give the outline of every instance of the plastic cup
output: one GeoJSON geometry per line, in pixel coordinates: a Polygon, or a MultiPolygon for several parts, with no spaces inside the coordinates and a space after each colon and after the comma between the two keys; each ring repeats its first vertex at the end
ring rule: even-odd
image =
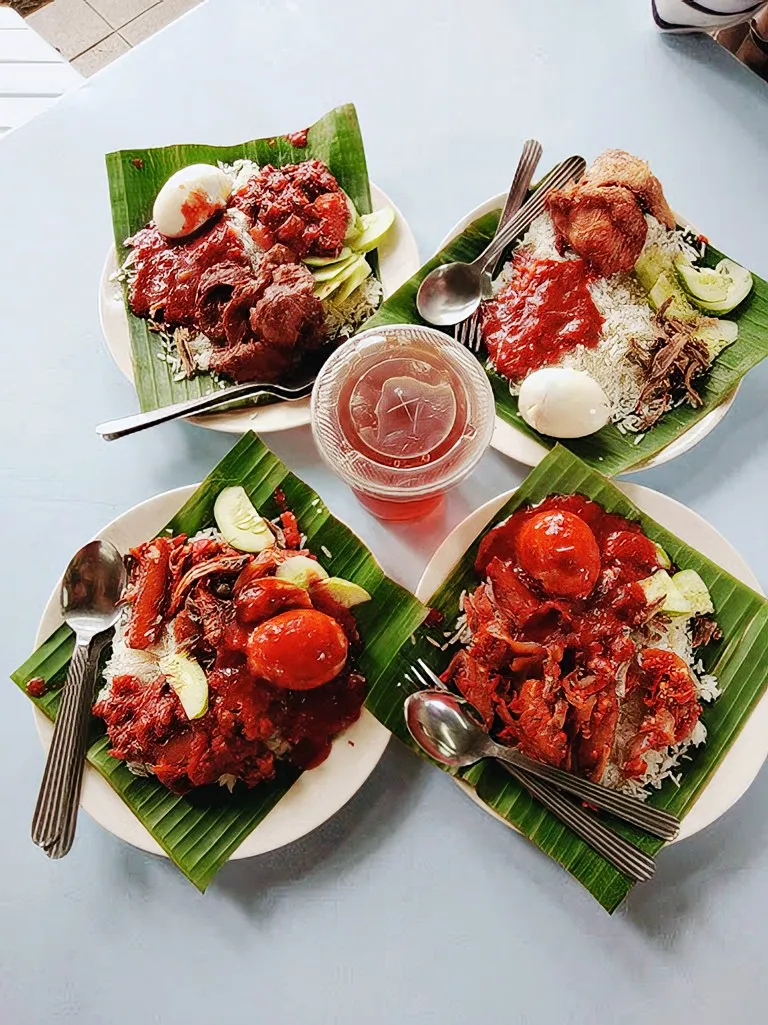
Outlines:
{"type": "Polygon", "coordinates": [[[313,388],[311,410],[313,435],[322,458],[353,490],[363,505],[382,520],[407,520],[422,516],[437,506],[446,492],[470,473],[490,443],[495,421],[494,394],[480,361],[454,339],[437,330],[411,325],[388,325],[363,332],[340,347],[323,366],[313,388]]]}

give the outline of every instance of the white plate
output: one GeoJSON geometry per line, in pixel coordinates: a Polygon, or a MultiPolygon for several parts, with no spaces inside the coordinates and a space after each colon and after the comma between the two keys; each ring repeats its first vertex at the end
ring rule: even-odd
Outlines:
{"type": "MultiPolygon", "coordinates": [[[[378,249],[380,275],[386,299],[418,270],[421,264],[415,239],[407,222],[398,208],[380,188],[370,183],[373,210],[389,206],[395,210],[395,223],[378,249]]],[[[101,327],[108,349],[119,369],[133,383],[134,379],[131,352],[130,330],[121,285],[112,278],[117,270],[117,256],[114,247],[109,252],[101,277],[99,292],[99,314],[101,327]]],[[[281,402],[262,407],[189,418],[189,422],[211,429],[239,434],[251,428],[262,434],[304,425],[310,423],[310,401],[309,398],[293,402],[281,402]]]]}
{"type": "MultiPolygon", "coordinates": [[[[364,708],[361,718],[337,739],[327,760],[315,769],[305,772],[276,806],[232,854],[232,859],[252,857],[281,847],[298,839],[319,826],[339,810],[361,787],[380,759],[390,738],[390,733],[364,708]]],[[[81,795],[81,807],[97,822],[120,839],[150,853],[164,855],[160,847],[102,776],[87,765],[81,795]]],[[[96,536],[108,539],[122,552],[154,536],[175,514],[196,489],[195,484],[161,494],[142,503],[112,521],[96,536]]],[[[62,622],[59,607],[60,581],[48,602],[38,629],[35,643],[37,648],[62,622]]],[[[35,708],[34,713],[37,730],[46,752],[50,744],[53,728],[48,719],[35,708]]]]}
{"type": "MultiPolygon", "coordinates": [[[[694,835],[725,813],[748,789],[768,756],[768,693],[759,702],[707,786],[683,821],[678,840],[694,835]]],[[[726,539],[699,515],[680,503],[652,489],[628,483],[617,483],[618,487],[643,511],[687,543],[757,592],[763,594],[759,583],[746,563],[726,539]]],[[[455,528],[438,549],[429,563],[417,587],[416,596],[425,603],[446,578],[474,540],[512,494],[514,489],[484,504],[455,528]]],[[[462,789],[484,810],[506,824],[511,825],[481,802],[472,788],[457,780],[462,789]]]]}
{"type": "MultiPolygon", "coordinates": [[[[721,403],[663,449],[640,464],[622,472],[629,474],[660,465],[688,451],[710,433],[726,415],[738,392],[738,385],[721,403]]],[[[495,429],[491,444],[497,450],[527,466],[536,466],[549,451],[545,446],[525,434],[497,416],[495,429]]],[[[439,245],[438,252],[460,234],[476,219],[495,210],[502,210],[507,194],[500,194],[485,201],[454,225],[439,245]]]]}

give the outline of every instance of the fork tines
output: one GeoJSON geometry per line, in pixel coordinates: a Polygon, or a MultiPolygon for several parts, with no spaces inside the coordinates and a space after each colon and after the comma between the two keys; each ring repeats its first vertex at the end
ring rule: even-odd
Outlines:
{"type": "Polygon", "coordinates": [[[479,356],[482,346],[482,337],[480,329],[480,318],[476,310],[472,315],[457,325],[455,332],[455,336],[456,340],[474,354],[479,356]]]}
{"type": "Polygon", "coordinates": [[[418,658],[418,664],[412,664],[410,668],[413,678],[412,680],[406,672],[405,677],[410,682],[415,682],[421,689],[437,689],[445,691],[449,689],[445,683],[440,679],[422,658],[418,658]]]}

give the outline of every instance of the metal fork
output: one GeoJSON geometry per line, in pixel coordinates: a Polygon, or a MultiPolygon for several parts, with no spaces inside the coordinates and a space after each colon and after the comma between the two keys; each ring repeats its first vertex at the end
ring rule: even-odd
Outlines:
{"type": "MultiPolygon", "coordinates": [[[[536,140],[526,140],[494,237],[498,234],[518,211],[526,198],[534,174],[542,154],[542,145],[536,140]]],[[[480,353],[482,346],[482,338],[480,330],[480,314],[479,309],[468,318],[456,326],[455,336],[458,341],[476,355],[480,353]]],[[[495,266],[488,271],[493,276],[495,266]]]]}
{"type": "MultiPolygon", "coordinates": [[[[650,806],[638,798],[593,782],[526,756],[513,747],[497,744],[505,759],[524,771],[595,806],[608,811],[615,816],[665,840],[672,840],[677,836],[680,826],[678,818],[670,813],[650,806]]],[[[423,659],[419,659],[419,664],[431,687],[447,690],[446,686],[423,659]]]]}
{"type": "MultiPolygon", "coordinates": [[[[538,779],[528,772],[504,761],[498,761],[501,766],[527,790],[530,795],[617,869],[635,881],[641,882],[650,879],[655,871],[655,862],[651,857],[617,834],[585,809],[569,800],[548,784],[538,779]]],[[[435,686],[442,690],[449,690],[420,658],[421,671],[415,665],[411,667],[412,679],[406,672],[405,679],[421,688],[435,686]]]]}
{"type": "Polygon", "coordinates": [[[213,411],[229,402],[261,395],[269,395],[287,401],[305,398],[311,394],[314,382],[313,378],[292,386],[259,382],[251,382],[232,386],[201,397],[184,401],[156,409],[131,415],[103,423],[96,427],[96,432],[109,441],[121,438],[160,424],[192,415],[213,411]]]}

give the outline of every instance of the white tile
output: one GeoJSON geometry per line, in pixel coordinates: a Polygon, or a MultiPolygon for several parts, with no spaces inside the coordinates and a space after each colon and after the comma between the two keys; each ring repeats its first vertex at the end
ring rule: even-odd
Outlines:
{"type": "Polygon", "coordinates": [[[89,76],[109,64],[116,58],[131,49],[130,45],[115,32],[73,60],[74,67],[84,75],[89,76]]]}
{"type": "Polygon", "coordinates": [[[197,6],[202,0],[163,0],[138,17],[120,29],[120,33],[132,46],[139,43],[170,23],[187,11],[197,6]]]}
{"type": "Polygon", "coordinates": [[[20,62],[65,63],[65,58],[37,31],[24,23],[24,30],[8,29],[0,30],[0,63],[20,62]]]}
{"type": "Polygon", "coordinates": [[[120,28],[157,4],[160,0],[87,0],[90,6],[95,10],[114,28],[120,28]]]}
{"type": "Polygon", "coordinates": [[[111,34],[111,27],[100,15],[83,0],[53,0],[55,1],[30,16],[27,21],[40,35],[60,51],[66,58],[71,60],[111,34]]]}
{"type": "Polygon", "coordinates": [[[8,7],[0,7],[0,29],[24,29],[24,24],[20,14],[8,7]]]}
{"type": "Polygon", "coordinates": [[[24,123],[51,106],[57,99],[46,97],[13,96],[9,97],[0,96],[0,128],[8,129],[16,127],[24,123]]]}
{"type": "Polygon", "coordinates": [[[0,95],[58,96],[81,82],[81,77],[69,62],[64,61],[57,52],[58,62],[44,63],[37,61],[30,63],[16,61],[5,63],[0,58],[0,95]]]}

